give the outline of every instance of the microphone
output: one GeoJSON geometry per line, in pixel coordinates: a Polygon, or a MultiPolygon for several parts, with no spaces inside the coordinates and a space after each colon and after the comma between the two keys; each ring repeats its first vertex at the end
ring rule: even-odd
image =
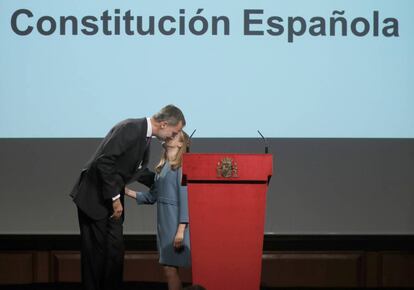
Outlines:
{"type": "Polygon", "coordinates": [[[186,150],[186,153],[189,153],[190,151],[190,143],[191,139],[196,131],[196,129],[194,129],[194,130],[190,136],[188,142],[186,150]]]}
{"type": "Polygon", "coordinates": [[[268,154],[268,150],[269,152],[268,147],[269,147],[267,139],[265,138],[259,130],[256,131],[259,133],[263,140],[265,144],[265,153],[268,154]]]}

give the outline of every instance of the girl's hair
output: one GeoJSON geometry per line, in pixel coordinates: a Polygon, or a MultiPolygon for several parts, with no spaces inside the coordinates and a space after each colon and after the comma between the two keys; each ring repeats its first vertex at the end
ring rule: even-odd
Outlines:
{"type": "MultiPolygon", "coordinates": [[[[179,135],[180,135],[179,141],[182,142],[182,146],[180,147],[174,160],[170,161],[170,165],[172,170],[176,170],[182,166],[182,156],[187,150],[188,145],[189,147],[189,136],[184,131],[180,131],[179,135]]],[[[160,173],[167,160],[167,152],[164,147],[160,162],[156,165],[155,170],[158,173],[160,173]]]]}

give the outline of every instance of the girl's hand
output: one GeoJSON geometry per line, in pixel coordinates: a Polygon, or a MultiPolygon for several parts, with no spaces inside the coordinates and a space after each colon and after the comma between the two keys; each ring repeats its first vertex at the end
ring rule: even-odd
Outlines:
{"type": "Polygon", "coordinates": [[[136,192],[132,190],[127,187],[125,187],[125,194],[130,197],[132,198],[136,198],[136,192]]]}
{"type": "Polygon", "coordinates": [[[184,235],[184,231],[180,231],[180,230],[176,232],[175,238],[173,244],[174,247],[176,251],[178,251],[182,249],[183,245],[184,235]]]}

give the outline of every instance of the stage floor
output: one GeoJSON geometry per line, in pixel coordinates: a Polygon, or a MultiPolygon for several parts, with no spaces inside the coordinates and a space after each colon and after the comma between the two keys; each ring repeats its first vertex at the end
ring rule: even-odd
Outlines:
{"type": "MultiPolygon", "coordinates": [[[[44,284],[35,284],[13,285],[0,285],[0,290],[82,290],[80,283],[46,283],[44,284]]],[[[124,283],[124,290],[167,290],[168,288],[166,283],[147,283],[149,282],[141,283],[137,282],[135,283],[124,283]]],[[[260,290],[265,290],[282,289],[284,288],[275,288],[261,287],[260,290]]],[[[285,288],[291,290],[295,288],[293,288],[285,288]]],[[[190,286],[185,284],[184,284],[184,286],[190,286]]]]}
{"type": "MultiPolygon", "coordinates": [[[[80,283],[47,283],[45,284],[36,284],[14,285],[0,285],[0,290],[82,290],[80,283]]],[[[135,282],[133,283],[129,282],[124,284],[124,288],[119,290],[167,290],[167,283],[161,283],[135,282]]],[[[330,287],[326,288],[304,287],[279,287],[275,288],[269,287],[261,287],[260,290],[312,290],[319,289],[340,290],[347,289],[345,288],[334,288],[330,287]]],[[[346,288],[349,289],[363,289],[365,290],[370,289],[392,289],[390,288],[346,288]]],[[[398,289],[410,289],[408,288],[392,288],[393,290],[398,289]]],[[[236,289],[224,289],[227,290],[238,290],[236,289]]]]}

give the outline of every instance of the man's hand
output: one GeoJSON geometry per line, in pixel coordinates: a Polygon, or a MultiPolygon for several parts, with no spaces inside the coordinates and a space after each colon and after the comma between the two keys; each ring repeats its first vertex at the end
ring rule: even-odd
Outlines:
{"type": "Polygon", "coordinates": [[[121,216],[123,211],[123,207],[121,203],[120,198],[119,198],[113,201],[113,213],[110,218],[117,219],[119,219],[121,216]]]}

